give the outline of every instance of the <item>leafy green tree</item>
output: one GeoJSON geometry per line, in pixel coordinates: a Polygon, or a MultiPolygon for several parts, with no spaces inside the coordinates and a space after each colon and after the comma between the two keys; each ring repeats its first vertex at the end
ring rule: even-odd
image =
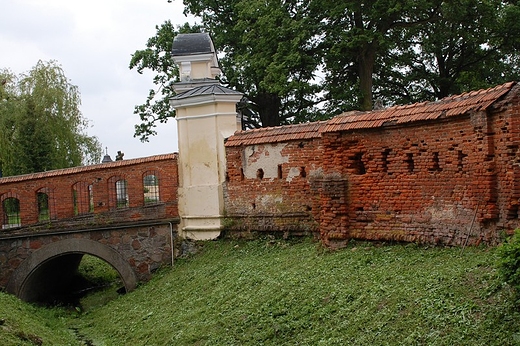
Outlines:
{"type": "Polygon", "coordinates": [[[84,132],[89,122],[83,118],[79,109],[80,99],[78,88],[70,83],[61,67],[55,61],[45,62],[39,61],[30,71],[17,77],[13,73],[6,69],[0,71],[0,157],[0,168],[4,176],[29,173],[76,166],[83,164],[98,163],[101,157],[101,147],[96,137],[88,137],[84,132]]]}
{"type": "MultiPolygon", "coordinates": [[[[220,62],[224,75],[221,82],[247,95],[238,107],[245,117],[247,127],[268,126],[317,120],[351,109],[372,110],[374,98],[386,103],[406,103],[441,98],[451,94],[489,86],[518,78],[520,62],[517,51],[520,46],[520,12],[517,1],[487,0],[456,0],[452,2],[437,0],[395,0],[343,1],[321,0],[310,1],[288,0],[183,0],[185,12],[202,18],[200,28],[210,33],[219,52],[220,62]]],[[[151,107],[147,107],[143,123],[136,127],[136,134],[153,135],[153,122],[163,121],[174,115],[161,107],[159,114],[151,107]]],[[[170,47],[160,45],[167,36],[170,45],[175,34],[171,27],[168,33],[160,31],[150,42],[153,54],[164,57],[168,56],[170,47]]],[[[163,74],[164,66],[149,58],[145,67],[163,74]]],[[[166,105],[167,101],[164,97],[161,102],[166,105]]],[[[165,63],[173,64],[170,58],[165,63]]]]}
{"type": "Polygon", "coordinates": [[[175,115],[168,107],[168,98],[175,95],[171,83],[178,81],[178,71],[171,57],[171,46],[173,39],[178,33],[198,32],[204,30],[210,33],[216,46],[223,55],[218,59],[223,71],[222,83],[248,95],[239,105],[246,127],[274,126],[287,123],[315,120],[320,111],[316,106],[322,101],[319,84],[315,81],[317,67],[321,60],[317,50],[317,44],[313,40],[317,26],[312,18],[307,15],[309,5],[298,0],[286,1],[279,0],[264,2],[258,0],[250,1],[185,1],[186,11],[199,16],[203,19],[202,25],[191,26],[187,24],[175,29],[169,21],[157,27],[157,34],[148,40],[146,49],[137,51],[133,54],[129,68],[136,68],[140,74],[145,68],[155,72],[154,82],[157,86],[157,90],[151,90],[144,104],[136,106],[135,111],[140,117],[141,123],[135,126],[135,136],[146,142],[150,136],[155,134],[154,128],[158,122],[164,122],[175,115]]]}
{"type": "MultiPolygon", "coordinates": [[[[322,26],[321,35],[323,39],[321,45],[322,51],[326,52],[324,56],[326,79],[324,88],[328,94],[329,107],[331,111],[354,109],[371,110],[373,106],[374,77],[378,72],[382,63],[386,61],[391,53],[402,50],[409,43],[402,41],[406,33],[413,28],[426,25],[437,20],[440,1],[379,0],[363,1],[340,1],[322,0],[314,3],[317,8],[315,17],[320,17],[322,26]]],[[[391,61],[390,69],[395,66],[395,61],[391,61]]]]}
{"type": "Polygon", "coordinates": [[[258,115],[259,122],[254,122],[255,118],[247,119],[249,127],[268,126],[315,120],[319,110],[316,106],[324,100],[318,95],[321,88],[316,81],[316,75],[321,59],[316,35],[319,23],[310,14],[310,2],[294,0],[273,0],[269,1],[255,0],[228,0],[224,1],[204,0],[185,0],[186,11],[201,17],[204,28],[211,34],[215,45],[223,54],[220,60],[224,74],[224,83],[244,93],[251,102],[253,113],[258,115]]]}
{"type": "Polygon", "coordinates": [[[147,98],[143,104],[135,106],[134,113],[140,116],[141,123],[135,126],[135,130],[134,137],[139,137],[142,142],[148,141],[150,136],[156,135],[155,127],[160,123],[165,123],[170,118],[175,117],[175,111],[169,106],[169,98],[175,95],[172,85],[180,80],[178,68],[174,63],[172,57],[172,46],[174,38],[177,34],[200,32],[200,27],[196,25],[192,27],[187,22],[182,26],[175,29],[170,21],[165,21],[163,24],[156,26],[156,35],[148,40],[146,45],[146,49],[134,51],[129,66],[130,69],[136,69],[138,73],[142,74],[144,70],[148,69],[154,72],[153,82],[156,86],[156,89],[150,89],[147,98]]]}
{"type": "Polygon", "coordinates": [[[478,1],[474,0],[456,0],[449,3],[443,2],[438,9],[436,20],[404,32],[399,49],[386,56],[377,77],[377,92],[384,98],[393,102],[402,103],[439,99],[447,96],[481,88],[485,88],[518,78],[518,58],[514,51],[515,40],[520,34],[520,26],[515,24],[520,20],[520,14],[517,7],[499,0],[478,1]]]}

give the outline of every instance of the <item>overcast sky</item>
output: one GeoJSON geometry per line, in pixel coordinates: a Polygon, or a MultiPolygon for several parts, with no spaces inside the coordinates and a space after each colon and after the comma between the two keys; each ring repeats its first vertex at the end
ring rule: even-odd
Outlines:
{"type": "Polygon", "coordinates": [[[125,159],[175,152],[178,148],[176,122],[174,118],[157,129],[158,134],[145,144],[133,137],[135,124],[139,122],[138,115],[133,114],[134,106],[144,102],[150,88],[154,87],[151,74],[140,74],[128,68],[131,56],[136,50],[144,49],[147,39],[155,35],[155,26],[169,19],[176,26],[194,19],[184,17],[182,0],[169,3],[165,0],[91,0],[87,1],[71,0],[0,0],[0,68],[9,68],[16,74],[29,71],[39,60],[57,60],[72,84],[78,86],[82,101],[81,109],[83,117],[92,122],[87,135],[96,136],[114,160],[118,150],[125,153],[125,159]]]}

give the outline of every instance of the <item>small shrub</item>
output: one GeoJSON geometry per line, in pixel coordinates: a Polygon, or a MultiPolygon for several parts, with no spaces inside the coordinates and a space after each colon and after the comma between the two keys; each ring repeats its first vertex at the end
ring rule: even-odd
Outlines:
{"type": "Polygon", "coordinates": [[[512,237],[505,241],[499,248],[499,267],[500,273],[505,282],[512,286],[515,290],[518,295],[520,295],[520,229],[517,229],[512,237]]]}

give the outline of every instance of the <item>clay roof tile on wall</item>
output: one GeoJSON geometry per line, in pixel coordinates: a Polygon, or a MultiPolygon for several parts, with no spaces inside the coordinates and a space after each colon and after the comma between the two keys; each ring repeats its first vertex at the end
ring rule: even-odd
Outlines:
{"type": "Polygon", "coordinates": [[[289,125],[274,127],[261,128],[257,129],[237,132],[227,140],[225,145],[229,147],[245,145],[252,145],[264,143],[272,143],[317,138],[321,136],[321,129],[327,123],[324,121],[318,121],[318,122],[289,125]]]}
{"type": "Polygon", "coordinates": [[[123,160],[85,166],[81,166],[36,173],[6,177],[0,178],[0,184],[5,183],[17,182],[21,181],[66,175],[103,169],[128,166],[143,163],[175,159],[178,154],[173,153],[171,154],[165,154],[152,156],[141,158],[123,160]]]}
{"type": "Polygon", "coordinates": [[[349,130],[380,127],[386,124],[402,124],[417,121],[438,119],[445,116],[448,117],[460,115],[473,111],[478,111],[485,110],[509,91],[516,84],[514,81],[488,89],[475,91],[445,98],[441,100],[432,102],[425,102],[403,106],[395,106],[382,110],[369,112],[362,114],[350,112],[342,114],[330,120],[326,126],[324,126],[323,132],[344,131],[349,130]],[[367,121],[367,117],[373,117],[381,120],[384,119],[387,121],[367,121]]]}
{"type": "Polygon", "coordinates": [[[397,124],[404,124],[419,121],[432,120],[460,115],[473,111],[481,111],[487,109],[515,86],[516,82],[511,82],[488,89],[479,90],[452,96],[436,101],[394,106],[386,109],[367,112],[357,111],[351,111],[343,113],[327,121],[258,129],[237,132],[227,140],[226,146],[256,145],[254,144],[282,142],[293,140],[319,138],[321,133],[373,128],[397,124]]]}

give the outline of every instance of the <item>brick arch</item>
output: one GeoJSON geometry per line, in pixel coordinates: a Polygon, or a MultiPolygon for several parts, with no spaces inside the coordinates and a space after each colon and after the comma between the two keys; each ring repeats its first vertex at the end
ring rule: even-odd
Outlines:
{"type": "MultiPolygon", "coordinates": [[[[45,185],[35,190],[35,194],[37,198],[39,193],[42,193],[47,195],[47,199],[48,215],[49,220],[54,219],[56,219],[56,201],[54,196],[55,188],[50,186],[45,185]]],[[[38,203],[38,199],[36,202],[38,207],[39,207],[38,203]]]]}
{"type": "Polygon", "coordinates": [[[49,278],[53,276],[56,278],[60,275],[65,276],[73,274],[77,268],[82,256],[85,254],[93,255],[109,263],[119,274],[127,292],[131,291],[136,287],[137,281],[137,277],[130,264],[118,253],[113,249],[108,246],[89,239],[75,238],[71,238],[52,243],[45,246],[34,252],[18,266],[11,276],[6,288],[7,292],[11,293],[26,301],[38,301],[39,294],[38,292],[43,286],[49,292],[60,288],[52,285],[60,280],[53,280],[49,278]]]}
{"type": "Polygon", "coordinates": [[[19,197],[18,193],[11,191],[7,191],[1,194],[0,195],[0,203],[4,201],[7,198],[11,198],[11,197],[15,198],[20,199],[20,195],[19,197]]]}
{"type": "MultiPolygon", "coordinates": [[[[120,174],[111,176],[107,179],[108,199],[108,204],[109,208],[113,210],[121,208],[119,199],[121,193],[125,194],[125,198],[129,198],[128,194],[129,190],[135,188],[134,186],[129,186],[128,180],[128,176],[123,174],[120,174]],[[123,190],[118,191],[117,183],[121,181],[125,182],[124,186],[119,187],[123,190]]],[[[129,208],[129,202],[128,199],[124,208],[129,208]]]]}
{"type": "MultiPolygon", "coordinates": [[[[11,198],[18,200],[18,202],[21,206],[21,199],[18,193],[11,191],[7,191],[1,194],[0,195],[0,229],[8,221],[5,219],[4,210],[4,206],[3,204],[6,199],[11,198]]],[[[21,210],[19,210],[20,215],[21,214],[21,210]]]]}

